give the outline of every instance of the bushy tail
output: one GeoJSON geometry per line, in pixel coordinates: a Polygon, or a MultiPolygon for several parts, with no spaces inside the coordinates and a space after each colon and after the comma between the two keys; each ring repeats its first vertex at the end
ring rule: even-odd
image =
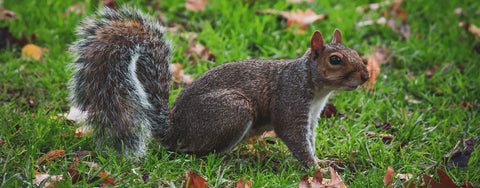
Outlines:
{"type": "Polygon", "coordinates": [[[76,58],[70,65],[73,73],[70,83],[70,97],[74,105],[88,112],[88,124],[92,125],[94,130],[93,134],[97,144],[102,148],[106,145],[113,147],[118,151],[122,151],[126,157],[143,156],[146,151],[146,144],[152,135],[160,138],[164,136],[169,126],[168,105],[171,77],[169,69],[169,63],[171,55],[171,43],[166,39],[164,28],[156,21],[136,9],[124,6],[117,10],[106,8],[97,12],[97,14],[83,20],[77,30],[78,35],[80,39],[71,46],[70,50],[76,58]]]}

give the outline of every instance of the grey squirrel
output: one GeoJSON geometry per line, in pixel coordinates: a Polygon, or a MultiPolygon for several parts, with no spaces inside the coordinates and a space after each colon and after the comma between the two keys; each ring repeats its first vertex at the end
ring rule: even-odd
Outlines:
{"type": "Polygon", "coordinates": [[[326,44],[321,33],[316,30],[311,38],[311,46],[302,57],[286,60],[248,60],[226,63],[205,72],[183,89],[171,108],[169,108],[169,98],[172,74],[168,68],[172,50],[171,43],[166,37],[165,29],[156,21],[135,8],[123,6],[116,11],[106,7],[94,15],[83,20],[77,30],[80,39],[71,46],[70,50],[76,58],[70,65],[73,71],[69,86],[72,103],[88,114],[87,122],[93,126],[95,142],[101,147],[108,145],[130,158],[144,156],[147,149],[145,144],[153,137],[168,150],[201,155],[226,152],[244,139],[261,134],[265,131],[273,129],[277,135],[287,146],[293,155],[306,166],[316,166],[315,153],[315,129],[318,124],[318,118],[331,92],[335,90],[354,90],[370,78],[363,62],[356,51],[342,45],[342,38],[340,30],[335,30],[332,43],[326,44]]]}

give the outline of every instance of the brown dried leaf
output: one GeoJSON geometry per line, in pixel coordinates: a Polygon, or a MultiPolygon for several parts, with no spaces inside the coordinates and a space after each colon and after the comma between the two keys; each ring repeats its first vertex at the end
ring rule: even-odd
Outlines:
{"type": "Polygon", "coordinates": [[[201,61],[209,60],[210,61],[215,61],[215,57],[209,49],[209,48],[206,47],[200,44],[196,44],[194,41],[194,38],[190,38],[189,40],[188,49],[184,50],[182,53],[184,56],[189,57],[189,61],[195,63],[195,56],[201,61]]]}
{"type": "Polygon", "coordinates": [[[65,154],[65,150],[53,150],[51,151],[37,159],[36,164],[39,165],[44,163],[48,160],[49,162],[57,158],[61,157],[65,154]]]}
{"type": "Polygon", "coordinates": [[[67,170],[67,175],[71,177],[72,180],[71,181],[72,185],[76,184],[78,182],[83,180],[85,176],[85,174],[82,174],[75,168],[76,169],[70,168],[68,169],[67,170]]]}
{"type": "Polygon", "coordinates": [[[330,118],[338,115],[338,111],[336,107],[332,104],[331,103],[327,103],[322,111],[320,115],[321,118],[330,118]]]}
{"type": "Polygon", "coordinates": [[[309,177],[307,173],[306,175],[302,176],[302,178],[300,180],[299,184],[299,188],[309,188],[312,187],[308,184],[310,183],[309,181],[309,177]]]}
{"type": "Polygon", "coordinates": [[[209,0],[186,0],[185,7],[188,11],[189,10],[196,12],[205,10],[206,6],[209,2],[209,0]]]}
{"type": "MultiPolygon", "coordinates": [[[[17,20],[18,18],[16,13],[12,11],[6,9],[2,7],[0,7],[0,20],[5,20],[10,21],[17,20]]],[[[1,2],[0,4],[1,6],[1,2]]]]}
{"type": "Polygon", "coordinates": [[[1,140],[0,141],[0,147],[4,146],[2,145],[8,142],[1,140]]]}
{"type": "Polygon", "coordinates": [[[340,176],[336,173],[332,167],[329,167],[330,175],[331,175],[331,179],[323,178],[323,177],[320,170],[317,170],[312,178],[309,178],[308,175],[304,175],[301,179],[299,183],[299,187],[302,188],[334,188],[332,187],[339,188],[347,188],[340,176]]]}
{"type": "Polygon", "coordinates": [[[460,141],[456,143],[458,144],[454,147],[453,152],[447,153],[449,154],[444,155],[444,162],[447,163],[447,167],[448,169],[452,169],[456,167],[459,168],[463,168],[468,166],[468,163],[471,156],[471,153],[473,153],[477,139],[476,139],[472,137],[470,138],[465,140],[465,147],[463,151],[457,147],[460,142],[460,141]]]}
{"type": "MultiPolygon", "coordinates": [[[[22,47],[28,44],[29,42],[29,40],[26,35],[25,31],[22,31],[22,34],[20,38],[18,38],[10,34],[8,37],[8,41],[11,45],[15,45],[19,47],[22,47]]],[[[35,43],[36,36],[35,33],[32,33],[30,37],[31,43],[35,43]]]]}
{"type": "Polygon", "coordinates": [[[363,87],[368,88],[371,90],[375,89],[374,88],[374,84],[380,72],[380,63],[376,55],[372,54],[373,55],[370,55],[367,61],[367,69],[370,75],[370,76],[369,80],[362,85],[363,87]]]}
{"type": "Polygon", "coordinates": [[[181,63],[173,63],[175,64],[170,64],[170,70],[172,73],[174,78],[174,82],[176,83],[180,83],[189,84],[195,80],[189,75],[185,75],[183,70],[181,69],[182,65],[181,63]]]}
{"type": "Polygon", "coordinates": [[[404,183],[404,186],[410,188],[418,187],[421,188],[472,188],[474,187],[472,183],[467,181],[464,182],[464,185],[458,185],[453,182],[453,181],[443,169],[439,168],[437,170],[437,174],[439,177],[440,182],[438,182],[433,178],[425,174],[422,176],[425,185],[416,185],[416,184],[412,182],[408,182],[404,183]]]}
{"type": "Polygon", "coordinates": [[[242,178],[236,183],[235,188],[250,188],[252,183],[252,181],[251,180],[247,180],[243,178],[242,178]]]}
{"type": "Polygon", "coordinates": [[[385,174],[383,182],[384,182],[384,185],[388,186],[392,186],[394,174],[395,174],[393,167],[390,166],[389,165],[385,174]]]}
{"type": "Polygon", "coordinates": [[[343,188],[347,188],[347,187],[344,183],[340,176],[336,173],[332,167],[330,167],[331,181],[331,183],[327,184],[326,184],[325,179],[324,179],[322,183],[324,184],[328,187],[334,187],[343,188]]]}
{"type": "Polygon", "coordinates": [[[317,170],[314,174],[312,178],[311,185],[313,188],[318,187],[322,187],[322,186],[324,182],[323,180],[324,180],[322,173],[320,170],[317,170]]]}
{"type": "Polygon", "coordinates": [[[99,172],[99,176],[102,178],[106,178],[101,181],[104,187],[113,186],[115,186],[115,183],[113,178],[109,177],[106,177],[110,174],[109,173],[99,172]]]}
{"type": "Polygon", "coordinates": [[[318,15],[315,13],[309,8],[304,12],[298,9],[295,11],[288,12],[286,11],[279,11],[270,9],[264,10],[257,10],[257,13],[273,14],[277,14],[282,18],[287,20],[286,27],[287,28],[288,28],[294,25],[298,25],[299,27],[298,33],[305,33],[305,31],[311,23],[318,21],[325,20],[328,18],[328,14],[322,14],[318,15]]]}
{"type": "Polygon", "coordinates": [[[207,181],[202,177],[196,173],[190,170],[186,171],[185,180],[183,188],[186,188],[188,185],[188,188],[208,188],[207,181]]]}

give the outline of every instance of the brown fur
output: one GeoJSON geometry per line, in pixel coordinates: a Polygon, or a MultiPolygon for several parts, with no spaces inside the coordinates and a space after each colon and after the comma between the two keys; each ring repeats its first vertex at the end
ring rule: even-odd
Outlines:
{"type": "Polygon", "coordinates": [[[288,146],[294,156],[306,166],[315,166],[315,129],[318,123],[317,119],[331,92],[335,90],[352,90],[370,78],[367,71],[357,52],[342,45],[342,38],[339,30],[335,30],[332,43],[326,44],[321,33],[316,30],[311,39],[311,47],[299,58],[287,60],[246,60],[222,64],[204,73],[183,89],[171,108],[168,108],[171,74],[168,67],[171,53],[170,42],[164,38],[164,30],[156,21],[129,7],[123,7],[116,11],[108,8],[98,13],[99,18],[91,17],[84,20],[78,31],[81,39],[71,47],[73,53],[79,56],[71,65],[74,70],[70,84],[72,102],[83,110],[88,110],[88,123],[93,126],[95,139],[100,147],[104,144],[112,146],[118,151],[124,151],[125,156],[136,157],[144,155],[148,139],[152,136],[169,150],[205,155],[212,152],[219,153],[226,152],[243,139],[261,134],[265,131],[273,129],[281,140],[288,146]],[[336,62],[331,62],[332,56],[339,56],[332,59],[336,62]]]}

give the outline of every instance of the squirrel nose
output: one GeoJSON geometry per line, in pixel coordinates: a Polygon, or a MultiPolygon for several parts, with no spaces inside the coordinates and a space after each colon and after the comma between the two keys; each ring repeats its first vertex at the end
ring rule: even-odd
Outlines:
{"type": "Polygon", "coordinates": [[[369,73],[367,72],[369,71],[364,70],[366,71],[362,71],[361,75],[360,75],[363,82],[366,82],[370,77],[369,73]]]}

